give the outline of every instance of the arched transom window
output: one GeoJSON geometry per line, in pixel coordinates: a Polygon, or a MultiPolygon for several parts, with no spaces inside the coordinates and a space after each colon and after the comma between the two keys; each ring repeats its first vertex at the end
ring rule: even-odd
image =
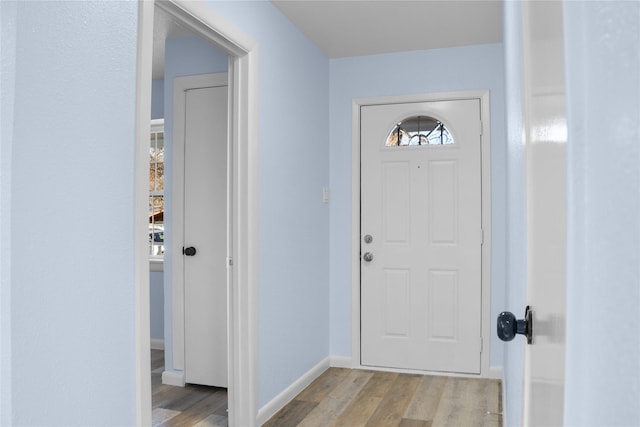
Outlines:
{"type": "Polygon", "coordinates": [[[430,145],[449,145],[454,143],[454,139],[449,131],[441,121],[429,116],[413,116],[400,121],[396,125],[389,134],[386,141],[386,146],[407,146],[430,145]]]}

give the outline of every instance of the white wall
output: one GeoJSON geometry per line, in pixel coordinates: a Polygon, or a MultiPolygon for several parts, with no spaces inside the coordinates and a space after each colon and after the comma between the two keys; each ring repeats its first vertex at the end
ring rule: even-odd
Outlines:
{"type": "MultiPolygon", "coordinates": [[[[505,170],[506,147],[504,117],[503,49],[501,44],[475,46],[336,59],[331,60],[331,158],[331,186],[332,192],[331,215],[331,354],[338,356],[351,356],[351,338],[350,334],[351,314],[351,205],[352,201],[351,186],[352,173],[351,144],[352,120],[351,111],[353,98],[485,89],[490,89],[492,186],[492,245],[491,318],[495,319],[504,306],[505,282],[506,183],[505,170]]],[[[493,334],[491,340],[491,366],[502,366],[502,346],[493,334]]]]}
{"type": "Polygon", "coordinates": [[[580,2],[565,1],[564,6],[568,124],[568,216],[567,351],[565,398],[565,424],[573,426],[625,426],[640,425],[640,333],[638,327],[638,316],[640,312],[640,18],[640,2],[608,1],[580,2]]]}
{"type": "Polygon", "coordinates": [[[301,376],[329,355],[329,205],[322,204],[322,188],[329,184],[329,63],[326,57],[268,1],[228,2],[207,1],[211,6],[258,42],[259,66],[259,130],[259,249],[258,365],[259,408],[266,404],[301,376]]]}
{"type": "Polygon", "coordinates": [[[2,423],[9,425],[133,425],[135,421],[135,325],[133,229],[134,225],[134,140],[137,4],[133,2],[22,2],[12,4],[2,1],[2,211],[2,373],[2,423]],[[6,326],[5,309],[10,302],[10,331],[6,326]],[[6,387],[6,363],[10,363],[11,385],[6,387]],[[9,264],[4,261],[8,250],[11,255],[9,264]],[[14,9],[18,14],[5,16],[14,9]]]}

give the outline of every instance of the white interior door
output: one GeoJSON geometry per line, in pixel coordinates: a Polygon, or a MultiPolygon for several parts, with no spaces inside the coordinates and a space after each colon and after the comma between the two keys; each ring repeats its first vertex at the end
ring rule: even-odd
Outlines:
{"type": "Polygon", "coordinates": [[[533,345],[528,345],[525,353],[524,424],[528,426],[551,426],[563,424],[564,381],[565,363],[566,271],[566,210],[565,149],[567,137],[566,131],[562,7],[561,1],[523,3],[524,44],[524,95],[526,148],[527,252],[527,302],[533,312],[533,345]]]}
{"type": "Polygon", "coordinates": [[[185,381],[189,383],[223,387],[227,386],[227,178],[227,86],[188,89],[185,94],[184,175],[184,245],[185,249],[184,266],[185,323],[185,381]]]}
{"type": "Polygon", "coordinates": [[[362,106],[361,114],[361,364],[372,366],[480,374],[481,362],[481,157],[480,99],[455,100],[362,106]],[[438,123],[444,124],[452,140],[437,134],[438,123]]]}

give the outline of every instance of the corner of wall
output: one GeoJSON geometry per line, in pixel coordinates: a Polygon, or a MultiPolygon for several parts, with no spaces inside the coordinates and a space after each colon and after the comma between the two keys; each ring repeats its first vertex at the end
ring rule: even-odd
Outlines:
{"type": "Polygon", "coordinates": [[[267,421],[301,392],[330,367],[330,359],[327,357],[301,376],[288,387],[261,408],[259,409],[257,417],[257,424],[262,425],[267,421]]]}

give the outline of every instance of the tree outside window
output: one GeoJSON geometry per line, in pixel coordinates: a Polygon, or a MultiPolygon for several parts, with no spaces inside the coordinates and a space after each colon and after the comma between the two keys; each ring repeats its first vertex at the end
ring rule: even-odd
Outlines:
{"type": "Polygon", "coordinates": [[[156,258],[162,258],[164,255],[164,152],[164,120],[152,120],[149,156],[149,256],[156,258]]]}

